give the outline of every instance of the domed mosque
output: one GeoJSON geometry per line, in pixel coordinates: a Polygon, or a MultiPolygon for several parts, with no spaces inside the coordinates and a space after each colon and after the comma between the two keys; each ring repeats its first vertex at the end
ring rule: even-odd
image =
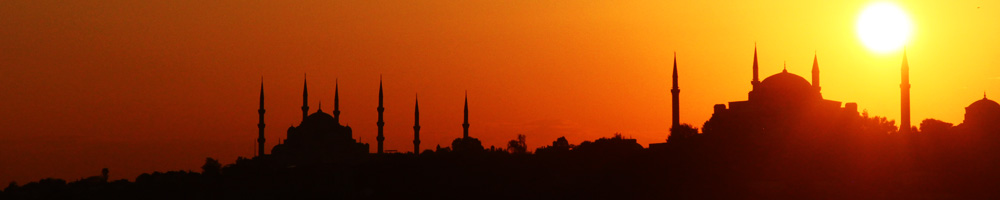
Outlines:
{"type": "Polygon", "coordinates": [[[820,92],[818,60],[815,56],[812,68],[812,84],[800,76],[789,72],[785,68],[781,72],[770,76],[759,82],[758,69],[757,52],[755,47],[754,52],[752,86],[746,101],[734,101],[727,104],[715,104],[713,116],[703,125],[703,133],[710,135],[727,133],[745,135],[772,134],[792,132],[815,132],[823,130],[839,117],[848,116],[857,116],[857,103],[847,103],[841,108],[842,103],[838,101],[823,99],[820,92]]]}
{"type": "Polygon", "coordinates": [[[311,114],[307,114],[309,110],[308,101],[308,92],[307,87],[304,83],[302,113],[303,111],[303,119],[299,125],[289,127],[287,131],[287,138],[272,148],[272,155],[283,158],[289,158],[295,160],[319,160],[340,159],[354,156],[367,154],[369,150],[369,145],[364,143],[360,143],[355,140],[352,135],[352,128],[339,124],[339,84],[335,89],[334,109],[331,115],[323,112],[321,103],[317,111],[311,114]]]}
{"type": "Polygon", "coordinates": [[[959,126],[969,128],[993,130],[1000,130],[1000,126],[996,122],[1000,121],[1000,104],[992,100],[986,98],[985,93],[983,98],[974,102],[967,107],[966,108],[965,119],[959,126]]]}

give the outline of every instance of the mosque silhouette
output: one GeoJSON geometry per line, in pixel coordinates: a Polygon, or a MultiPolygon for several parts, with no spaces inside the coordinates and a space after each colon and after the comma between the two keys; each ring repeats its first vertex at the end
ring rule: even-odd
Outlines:
{"type": "MultiPolygon", "coordinates": [[[[302,120],[298,126],[292,126],[287,129],[287,134],[284,140],[280,141],[272,149],[270,154],[265,153],[266,141],[264,135],[265,121],[264,94],[263,83],[261,84],[258,114],[259,114],[257,156],[273,156],[284,160],[298,162],[307,162],[331,160],[351,159],[369,153],[369,144],[361,143],[354,139],[351,127],[340,124],[339,82],[335,84],[335,95],[332,116],[322,110],[321,105],[314,113],[309,114],[310,109],[308,99],[308,83],[304,80],[303,91],[302,120]]],[[[468,96],[466,92],[464,108],[463,136],[454,140],[451,148],[457,151],[468,151],[472,152],[484,150],[479,139],[469,136],[469,121],[468,96]]],[[[383,117],[383,87],[380,79],[377,113],[378,111],[377,154],[385,153],[383,143],[385,139],[383,131],[384,122],[383,117]]],[[[414,120],[413,153],[420,153],[419,101],[415,100],[414,111],[414,120]]]]}

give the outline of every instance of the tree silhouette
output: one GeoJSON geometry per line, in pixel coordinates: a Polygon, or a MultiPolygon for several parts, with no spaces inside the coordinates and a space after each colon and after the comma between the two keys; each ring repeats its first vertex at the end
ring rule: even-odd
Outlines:
{"type": "Polygon", "coordinates": [[[570,144],[569,144],[568,140],[564,137],[560,137],[553,141],[551,146],[547,146],[541,147],[536,149],[536,154],[559,154],[568,153],[574,146],[570,144]]]}
{"type": "Polygon", "coordinates": [[[219,175],[221,171],[222,166],[220,162],[217,160],[210,157],[206,158],[205,163],[201,168],[202,169],[202,173],[206,175],[219,175]]]}
{"type": "Polygon", "coordinates": [[[455,139],[452,143],[452,150],[456,152],[480,152],[485,151],[480,141],[476,138],[470,137],[465,138],[459,138],[455,139]]]}
{"type": "Polygon", "coordinates": [[[578,151],[585,154],[613,156],[633,153],[637,153],[644,149],[641,145],[637,143],[635,139],[624,138],[620,133],[616,133],[613,138],[601,138],[593,142],[587,141],[583,142],[574,149],[574,151],[578,151]]]}
{"type": "Polygon", "coordinates": [[[518,134],[517,139],[509,141],[507,147],[508,152],[518,154],[522,154],[527,153],[526,136],[522,134],[518,134]]]}
{"type": "Polygon", "coordinates": [[[13,181],[8,184],[8,186],[3,190],[8,192],[11,191],[16,190],[18,187],[18,185],[16,181],[13,181]]]}
{"type": "Polygon", "coordinates": [[[101,176],[103,180],[104,181],[106,182],[109,178],[109,169],[107,168],[103,168],[101,174],[102,174],[101,176]]]}
{"type": "Polygon", "coordinates": [[[896,132],[897,128],[894,120],[888,120],[886,117],[872,116],[870,118],[866,110],[862,114],[862,123],[860,127],[863,132],[882,134],[888,134],[896,132]]]}
{"type": "Polygon", "coordinates": [[[698,134],[698,129],[689,124],[681,124],[680,126],[671,128],[671,133],[667,140],[669,142],[679,142],[690,138],[693,137],[698,134]]]}
{"type": "Polygon", "coordinates": [[[941,121],[936,119],[929,118],[924,120],[920,123],[920,132],[927,134],[941,134],[949,131],[953,126],[954,124],[941,121]]]}

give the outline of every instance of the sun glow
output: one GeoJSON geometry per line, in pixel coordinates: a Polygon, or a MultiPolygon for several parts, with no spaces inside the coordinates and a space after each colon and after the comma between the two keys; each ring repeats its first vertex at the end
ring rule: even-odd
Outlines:
{"type": "Polygon", "coordinates": [[[882,53],[897,50],[905,44],[911,35],[912,26],[911,22],[905,12],[900,8],[894,4],[886,2],[879,2],[871,4],[864,9],[858,19],[857,26],[857,33],[864,45],[871,50],[877,52],[882,53]]]}

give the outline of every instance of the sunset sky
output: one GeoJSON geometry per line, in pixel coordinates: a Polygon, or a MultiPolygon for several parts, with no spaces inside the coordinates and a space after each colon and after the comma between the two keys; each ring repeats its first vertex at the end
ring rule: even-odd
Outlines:
{"type": "MultiPolygon", "coordinates": [[[[746,99],[749,91],[754,44],[758,48],[761,79],[781,71],[784,61],[789,72],[808,77],[814,54],[818,54],[823,98],[858,104],[860,110],[898,120],[901,50],[878,52],[866,48],[856,33],[859,13],[874,1],[546,1],[229,1],[173,1],[0,1],[0,184],[15,181],[21,184],[47,177],[71,180],[100,174],[101,168],[110,168],[112,179],[131,178],[148,171],[197,170],[208,156],[231,164],[238,156],[252,157],[257,133],[258,91],[263,77],[266,100],[267,147],[271,148],[290,126],[299,124],[303,76],[308,76],[311,113],[322,103],[327,113],[333,109],[334,83],[339,78],[342,120],[353,128],[355,138],[375,148],[377,94],[380,74],[384,79],[386,149],[408,152],[412,148],[413,98],[419,93],[422,149],[450,146],[451,140],[461,136],[463,93],[468,90],[470,111],[470,135],[483,141],[485,146],[503,147],[518,134],[526,134],[529,150],[549,144],[562,135],[574,144],[620,133],[644,145],[666,141],[670,120],[670,72],[674,51],[678,56],[681,96],[681,122],[700,127],[712,114],[712,105],[746,99]]],[[[965,107],[986,95],[1000,100],[1000,2],[980,0],[928,1],[889,1],[903,9],[913,23],[912,35],[906,43],[912,89],[912,123],[917,126],[925,117],[961,124],[965,107]]]]}

